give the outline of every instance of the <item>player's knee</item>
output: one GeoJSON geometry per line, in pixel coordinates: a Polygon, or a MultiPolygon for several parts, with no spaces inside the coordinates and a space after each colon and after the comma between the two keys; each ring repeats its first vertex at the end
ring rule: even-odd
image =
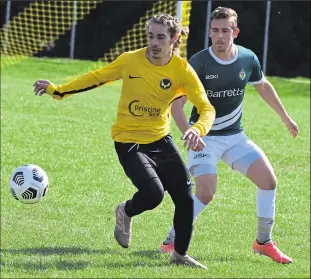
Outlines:
{"type": "Polygon", "coordinates": [[[159,205],[162,201],[164,197],[164,190],[163,188],[156,185],[152,185],[152,186],[148,188],[146,197],[147,201],[147,205],[149,210],[153,209],[159,205]]]}
{"type": "Polygon", "coordinates": [[[277,179],[275,175],[276,174],[272,174],[269,178],[267,184],[267,186],[269,190],[274,190],[276,187],[277,183],[277,179]]]}
{"type": "Polygon", "coordinates": [[[259,179],[257,184],[255,180],[255,182],[257,185],[257,187],[261,188],[263,190],[274,190],[276,187],[277,183],[277,179],[274,173],[273,173],[269,175],[267,175],[263,178],[265,179],[259,179]]]}
{"type": "Polygon", "coordinates": [[[196,195],[199,200],[204,204],[206,205],[210,203],[213,199],[216,192],[216,186],[214,186],[214,183],[212,184],[207,181],[198,181],[197,179],[196,188],[196,195]]]}
{"type": "Polygon", "coordinates": [[[196,195],[201,202],[206,205],[210,203],[213,199],[215,193],[211,191],[203,191],[205,192],[196,193],[196,195]]]}

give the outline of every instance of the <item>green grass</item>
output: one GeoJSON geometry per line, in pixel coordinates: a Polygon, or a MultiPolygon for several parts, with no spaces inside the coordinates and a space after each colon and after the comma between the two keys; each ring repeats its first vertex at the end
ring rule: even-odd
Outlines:
{"type": "MultiPolygon", "coordinates": [[[[300,134],[294,141],[280,120],[251,87],[247,88],[245,99],[243,124],[246,132],[266,153],[274,166],[278,181],[276,222],[273,235],[280,248],[295,260],[292,265],[279,265],[267,258],[252,253],[251,246],[256,234],[256,187],[241,175],[228,169],[222,162],[219,167],[219,185],[215,199],[197,220],[189,254],[210,267],[208,271],[168,265],[169,256],[157,252],[159,244],[163,240],[172,221],[173,204],[167,193],[162,204],[156,209],[134,218],[132,246],[128,249],[121,249],[113,238],[114,222],[114,209],[117,204],[131,197],[135,190],[119,165],[110,134],[110,130],[115,118],[120,89],[119,82],[60,101],[54,100],[48,96],[34,97],[32,90],[32,83],[40,77],[61,84],[95,66],[91,62],[56,59],[27,59],[21,63],[4,68],[1,78],[1,278],[192,278],[310,278],[310,84],[309,80],[298,82],[276,78],[270,79],[278,91],[287,110],[299,126],[300,134]],[[14,168],[25,163],[36,163],[46,170],[50,180],[50,189],[44,201],[33,205],[22,204],[13,199],[9,191],[9,177],[14,168]]],[[[185,160],[186,152],[178,139],[180,134],[173,123],[172,132],[185,160]]],[[[188,113],[191,107],[188,103],[186,107],[188,113]]]]}

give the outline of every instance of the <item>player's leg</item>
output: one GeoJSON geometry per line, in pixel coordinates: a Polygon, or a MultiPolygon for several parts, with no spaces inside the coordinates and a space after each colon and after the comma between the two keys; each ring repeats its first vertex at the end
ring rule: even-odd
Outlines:
{"type": "Polygon", "coordinates": [[[175,249],[171,257],[171,263],[182,264],[186,264],[206,268],[206,267],[202,265],[187,255],[187,251],[190,243],[193,225],[193,202],[191,180],[189,172],[180,155],[178,149],[169,137],[168,140],[162,148],[160,149],[165,150],[165,154],[162,154],[160,158],[156,160],[159,169],[158,174],[165,188],[170,195],[174,203],[175,207],[174,217],[173,221],[176,232],[175,243],[175,249]]]}
{"type": "Polygon", "coordinates": [[[276,179],[276,177],[272,165],[262,150],[243,133],[237,135],[239,143],[227,151],[223,156],[223,160],[233,168],[248,177],[257,187],[257,196],[256,200],[257,216],[257,235],[256,240],[253,245],[253,250],[260,253],[267,255],[277,262],[284,263],[288,263],[292,262],[292,259],[283,254],[276,246],[272,239],[272,232],[275,216],[276,179]]]}
{"type": "Polygon", "coordinates": [[[257,197],[256,201],[258,221],[257,228],[257,237],[253,244],[253,251],[265,255],[271,258],[276,262],[286,264],[291,263],[293,260],[278,249],[275,242],[272,241],[272,231],[275,218],[276,183],[277,183],[273,168],[267,157],[265,155],[264,157],[257,159],[249,168],[247,172],[247,177],[257,185],[257,197]]]}
{"type": "MultiPolygon", "coordinates": [[[[216,191],[217,181],[217,165],[220,157],[226,145],[221,142],[221,137],[210,136],[203,138],[206,142],[206,148],[201,152],[188,151],[188,159],[189,161],[188,166],[192,175],[195,179],[196,191],[195,195],[193,195],[194,202],[193,223],[203,211],[212,199],[216,191]]],[[[174,227],[171,227],[164,241],[160,246],[160,251],[165,253],[169,253],[173,251],[174,247],[175,239],[175,232],[174,227]]]]}
{"type": "Polygon", "coordinates": [[[116,217],[115,238],[122,247],[127,248],[129,247],[131,240],[131,231],[132,217],[141,213],[147,210],[151,210],[162,202],[164,195],[164,188],[156,172],[154,163],[144,153],[140,152],[138,145],[130,144],[115,143],[115,147],[121,164],[123,167],[126,174],[131,180],[138,190],[133,196],[132,199],[118,205],[116,209],[116,217]]]}

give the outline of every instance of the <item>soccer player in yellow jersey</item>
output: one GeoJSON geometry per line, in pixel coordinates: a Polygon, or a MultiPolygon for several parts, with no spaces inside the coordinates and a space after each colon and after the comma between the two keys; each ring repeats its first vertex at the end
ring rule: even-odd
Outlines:
{"type": "Polygon", "coordinates": [[[188,150],[201,150],[206,146],[200,136],[206,135],[210,129],[215,117],[215,110],[208,100],[204,88],[197,75],[189,64],[182,58],[174,54],[174,50],[179,46],[181,34],[187,34],[188,30],[180,25],[176,18],[166,14],[160,14],[150,19],[146,25],[148,47],[124,53],[117,58],[114,62],[98,70],[87,73],[66,84],[57,86],[47,80],[39,80],[34,83],[34,93],[39,96],[46,93],[56,99],[60,100],[66,97],[98,87],[112,81],[122,79],[123,81],[116,122],[112,128],[112,136],[117,154],[126,174],[138,190],[131,199],[118,205],[116,209],[116,223],[114,235],[118,243],[125,248],[129,247],[131,240],[131,233],[132,217],[157,207],[163,199],[165,189],[170,194],[175,206],[174,225],[176,233],[175,248],[169,262],[176,264],[183,264],[207,268],[186,254],[188,249],[192,233],[193,201],[190,175],[170,135],[170,121],[171,105],[174,100],[184,95],[197,107],[200,114],[198,121],[181,136],[188,150]]]}

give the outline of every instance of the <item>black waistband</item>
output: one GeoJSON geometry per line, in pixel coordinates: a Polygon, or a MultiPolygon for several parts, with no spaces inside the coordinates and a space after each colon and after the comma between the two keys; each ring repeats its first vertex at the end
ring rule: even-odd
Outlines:
{"type": "MultiPolygon", "coordinates": [[[[166,142],[166,143],[171,141],[172,140],[172,136],[169,134],[160,139],[156,141],[146,144],[140,144],[138,145],[144,146],[158,144],[162,142],[166,142]]],[[[134,142],[128,143],[119,142],[115,141],[115,144],[126,144],[130,145],[139,144],[134,142]]]]}

